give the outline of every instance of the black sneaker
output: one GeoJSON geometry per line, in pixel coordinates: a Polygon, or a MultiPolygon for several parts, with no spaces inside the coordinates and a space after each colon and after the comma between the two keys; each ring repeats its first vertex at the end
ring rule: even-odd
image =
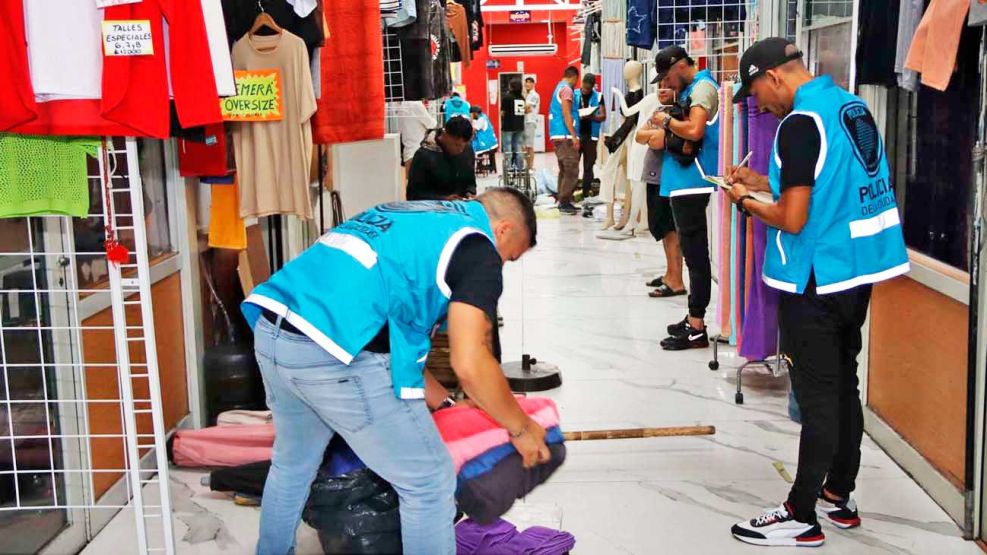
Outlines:
{"type": "Polygon", "coordinates": [[[732,527],[732,535],[737,539],[746,543],[761,546],[787,546],[818,547],[824,544],[825,537],[818,522],[808,523],[798,521],[791,515],[786,504],[778,508],[766,512],[757,518],[739,523],[732,527]]]}
{"type": "Polygon", "coordinates": [[[558,206],[559,212],[566,215],[576,215],[579,211],[577,207],[576,207],[571,203],[563,203],[558,206]]]}
{"type": "Polygon", "coordinates": [[[839,501],[835,501],[828,498],[823,491],[819,495],[816,508],[818,514],[826,518],[839,528],[844,529],[859,527],[861,522],[855,501],[851,498],[839,501]]]}
{"type": "Polygon", "coordinates": [[[667,326],[667,332],[669,336],[680,336],[686,333],[690,328],[688,321],[688,316],[681,321],[667,326]]]}
{"type": "Polygon", "coordinates": [[[673,335],[662,341],[660,345],[664,350],[671,351],[678,351],[692,349],[706,348],[710,345],[706,328],[698,331],[687,324],[685,332],[681,335],[673,335]]]}

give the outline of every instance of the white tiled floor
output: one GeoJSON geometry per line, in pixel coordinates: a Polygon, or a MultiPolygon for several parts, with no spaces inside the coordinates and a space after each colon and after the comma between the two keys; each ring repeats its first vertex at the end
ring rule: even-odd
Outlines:
{"type": "MultiPolygon", "coordinates": [[[[715,424],[716,436],[569,443],[569,458],[558,474],[507,516],[518,523],[559,526],[577,536],[576,553],[596,555],[614,553],[653,554],[762,553],[771,549],[750,547],[731,539],[729,526],[783,500],[789,486],[773,465],[780,461],[791,475],[796,471],[798,427],[787,419],[785,385],[769,378],[750,380],[745,406],[734,405],[732,371],[740,361],[727,354],[720,372],[707,370],[709,352],[665,353],[659,348],[660,330],[683,315],[686,300],[649,300],[643,283],[663,267],[657,244],[648,237],[610,243],[594,238],[595,224],[580,217],[540,220],[539,247],[520,262],[507,266],[501,310],[507,324],[502,333],[506,361],[519,359],[522,351],[559,365],[565,379],[561,389],[547,393],[560,404],[564,429],[715,424]]],[[[859,530],[843,532],[824,524],[827,540],[823,552],[846,554],[927,554],[980,553],[974,545],[964,541],[948,516],[869,439],[865,439],[857,498],[866,524],[859,530]]],[[[257,536],[258,510],[234,506],[227,496],[212,493],[197,483],[202,472],[179,470],[171,472],[180,554],[250,553],[257,536]]],[[[131,552],[132,516],[125,512],[84,552],[94,554],[131,552]]],[[[299,533],[299,553],[319,553],[315,533],[303,525],[299,533]]]]}

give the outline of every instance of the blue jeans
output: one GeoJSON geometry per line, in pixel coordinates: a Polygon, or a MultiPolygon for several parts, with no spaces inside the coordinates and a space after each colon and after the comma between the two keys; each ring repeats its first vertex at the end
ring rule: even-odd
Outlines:
{"type": "Polygon", "coordinates": [[[512,167],[515,169],[524,169],[524,149],[525,135],[524,131],[519,131],[515,132],[509,131],[503,131],[502,135],[504,162],[505,171],[512,167]]]}
{"type": "Polygon", "coordinates": [[[265,386],[267,403],[272,412],[276,435],[271,466],[262,498],[258,555],[283,555],[293,553],[296,530],[313,481],[332,435],[338,432],[368,467],[392,484],[399,496],[403,549],[405,554],[450,555],[455,553],[454,519],[456,482],[453,464],[423,400],[403,400],[396,397],[393,389],[388,355],[361,352],[348,367],[306,337],[281,330],[262,317],[255,326],[255,351],[265,386]]]}

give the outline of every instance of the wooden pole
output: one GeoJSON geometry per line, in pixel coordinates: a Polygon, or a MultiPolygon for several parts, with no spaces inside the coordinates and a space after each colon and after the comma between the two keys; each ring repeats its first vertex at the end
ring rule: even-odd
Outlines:
{"type": "Polygon", "coordinates": [[[715,435],[715,426],[686,426],[684,427],[640,428],[585,431],[567,432],[563,434],[565,441],[604,440],[661,437],[695,436],[702,435],[715,435]]]}

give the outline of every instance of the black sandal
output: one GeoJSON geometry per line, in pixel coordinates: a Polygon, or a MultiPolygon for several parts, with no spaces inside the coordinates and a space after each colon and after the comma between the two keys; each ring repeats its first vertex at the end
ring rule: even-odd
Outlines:
{"type": "Polygon", "coordinates": [[[653,291],[649,292],[649,297],[654,298],[667,298],[686,295],[687,291],[685,289],[678,291],[673,290],[666,284],[663,283],[653,291]]]}
{"type": "Polygon", "coordinates": [[[647,288],[648,287],[657,288],[662,286],[664,282],[663,281],[663,277],[660,276],[646,283],[647,288]]]}

